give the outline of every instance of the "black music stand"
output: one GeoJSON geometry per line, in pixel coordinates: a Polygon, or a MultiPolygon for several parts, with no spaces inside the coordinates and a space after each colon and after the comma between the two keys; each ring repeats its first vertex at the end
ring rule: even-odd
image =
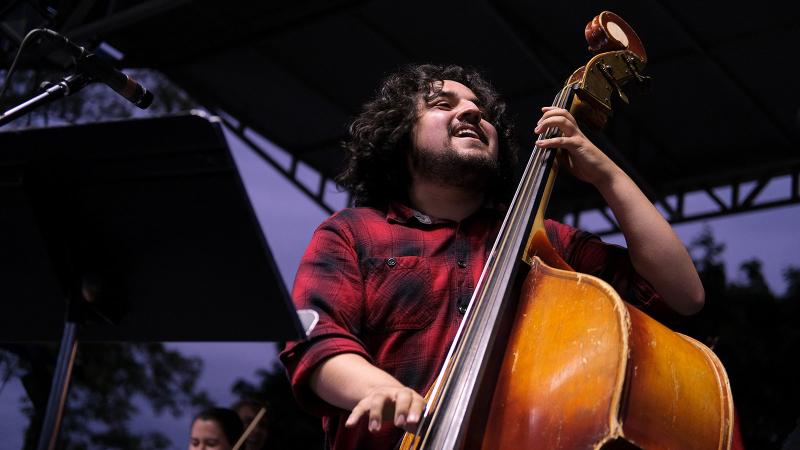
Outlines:
{"type": "Polygon", "coordinates": [[[39,449],[54,445],[60,424],[78,337],[85,341],[278,341],[305,338],[305,333],[279,275],[217,120],[200,115],[179,116],[5,132],[0,132],[0,290],[4,307],[0,319],[0,342],[51,341],[61,338],[61,348],[52,386],[39,449]]]}

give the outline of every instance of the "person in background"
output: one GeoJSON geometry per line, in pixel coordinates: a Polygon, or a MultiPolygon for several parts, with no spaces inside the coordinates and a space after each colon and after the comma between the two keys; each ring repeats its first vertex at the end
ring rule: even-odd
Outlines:
{"type": "Polygon", "coordinates": [[[224,408],[212,408],[202,411],[194,417],[192,422],[189,445],[189,450],[231,450],[241,435],[244,429],[241,420],[236,412],[230,409],[224,408]]]}
{"type": "Polygon", "coordinates": [[[267,408],[267,413],[261,418],[256,426],[248,436],[241,450],[265,450],[269,434],[268,415],[270,411],[267,404],[248,399],[242,399],[234,404],[232,408],[238,415],[243,424],[245,430],[248,428],[259,412],[263,408],[267,408]]]}

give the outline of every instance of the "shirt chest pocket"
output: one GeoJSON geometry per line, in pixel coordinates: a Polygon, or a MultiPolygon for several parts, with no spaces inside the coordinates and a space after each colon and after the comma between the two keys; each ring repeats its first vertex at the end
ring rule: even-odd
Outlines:
{"type": "Polygon", "coordinates": [[[431,268],[426,258],[413,256],[384,258],[370,258],[366,261],[365,282],[365,296],[367,305],[366,324],[367,328],[374,332],[423,329],[433,322],[436,309],[435,301],[432,297],[431,268]]]}

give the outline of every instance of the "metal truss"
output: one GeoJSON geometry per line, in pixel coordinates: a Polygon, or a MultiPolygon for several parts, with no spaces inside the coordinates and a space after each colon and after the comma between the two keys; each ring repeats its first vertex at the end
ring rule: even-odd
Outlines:
{"type": "Polygon", "coordinates": [[[12,0],[8,4],[0,8],[0,32],[18,44],[28,29],[39,26],[54,27],[56,22],[60,23],[59,30],[74,40],[81,41],[108,33],[189,3],[194,0],[150,0],[120,8],[112,1],[105,9],[104,16],[88,23],[83,23],[92,11],[97,9],[96,0],[85,0],[74,2],[73,6],[57,10],[42,7],[36,2],[28,0],[12,0]],[[17,17],[15,25],[5,19],[15,14],[25,17],[17,17]]]}
{"type": "MultiPolygon", "coordinates": [[[[337,208],[328,204],[325,199],[325,189],[329,182],[334,181],[315,169],[310,165],[301,160],[294,154],[290,152],[286,152],[291,158],[288,169],[281,164],[273,157],[272,157],[264,146],[248,136],[247,131],[258,132],[254,129],[248,127],[224,113],[217,111],[216,113],[221,119],[224,125],[254,152],[258,156],[282,175],[312,201],[329,214],[333,214],[337,208]],[[298,169],[300,162],[318,174],[319,181],[313,190],[310,188],[298,178],[298,169]]],[[[348,196],[347,204],[352,204],[352,196],[348,196]]]]}
{"type": "MultiPolygon", "coordinates": [[[[692,180],[684,186],[671,189],[674,193],[663,196],[652,195],[652,189],[644,189],[669,223],[677,224],[796,204],[800,204],[800,161],[791,166],[780,168],[770,167],[734,174],[727,174],[725,179],[692,180]],[[773,181],[784,181],[779,195],[773,190],[767,196],[764,189],[773,181]]],[[[255,153],[276,170],[321,208],[331,214],[338,208],[325,201],[325,187],[333,180],[300,159],[293,153],[286,151],[291,160],[287,168],[270,155],[263,145],[247,135],[246,130],[256,131],[222,112],[217,112],[224,124],[255,153]],[[297,169],[301,162],[318,175],[319,183],[312,189],[299,179],[297,169]]],[[[602,218],[600,226],[590,225],[588,230],[602,236],[621,232],[618,225],[608,207],[585,207],[558,218],[574,226],[581,226],[582,219],[589,215],[602,218]]],[[[352,194],[346,204],[352,205],[352,194]]]]}
{"type": "MultiPolygon", "coordinates": [[[[704,187],[693,190],[681,190],[654,202],[671,224],[675,224],[726,216],[734,214],[761,210],[796,204],[800,204],[800,164],[796,164],[786,170],[761,173],[750,173],[749,178],[741,177],[727,183],[704,187]],[[770,183],[777,181],[781,192],[772,192],[767,196],[764,190],[770,183]],[[691,197],[691,203],[703,204],[699,207],[687,208],[688,197],[691,197]]],[[[582,217],[590,214],[594,217],[600,217],[604,223],[590,231],[602,236],[621,232],[619,226],[606,207],[572,212],[561,219],[574,226],[581,226],[582,217]]]]}
{"type": "MultiPolygon", "coordinates": [[[[105,17],[90,23],[82,24],[70,30],[65,30],[72,39],[81,39],[112,32],[151,17],[159,15],[193,1],[194,0],[149,0],[138,4],[117,10],[108,9],[105,17]]],[[[84,0],[84,3],[89,3],[93,4],[96,0],[84,0]]],[[[75,21],[79,23],[83,21],[75,21]]]]}
{"type": "MultiPolygon", "coordinates": [[[[636,183],[661,211],[671,224],[675,224],[800,203],[800,195],[798,187],[798,175],[800,171],[800,162],[795,162],[784,167],[752,168],[737,174],[730,173],[711,179],[687,181],[659,191],[638,171],[633,163],[604,134],[593,137],[609,155],[636,183]],[[780,198],[763,198],[762,194],[765,187],[772,181],[787,176],[790,180],[789,187],[780,198]],[[686,209],[688,197],[710,206],[697,212],[686,209]],[[719,191],[728,191],[727,201],[720,196],[719,191]]],[[[694,48],[722,70],[733,84],[772,125],[776,127],[792,146],[798,145],[794,134],[785,128],[777,118],[765,108],[745,86],[722,62],[705,50],[705,46],[677,17],[664,3],[658,0],[652,0],[674,20],[681,31],[688,34],[694,48]]],[[[530,60],[536,64],[542,77],[555,87],[560,87],[558,79],[548,65],[538,62],[542,59],[535,45],[522,38],[524,27],[518,23],[513,16],[499,9],[496,4],[487,3],[489,13],[499,24],[507,29],[518,45],[530,55],[530,60]]],[[[581,217],[591,214],[602,218],[605,225],[591,230],[601,236],[620,232],[619,226],[607,207],[582,204],[569,214],[557,213],[559,219],[576,226],[581,225],[581,217]]],[[[640,143],[645,143],[658,150],[659,154],[669,157],[671,163],[679,166],[681,161],[639,126],[636,132],[620,138],[627,138],[628,144],[625,148],[637,149],[640,143]]],[[[628,121],[635,125],[637,121],[634,117],[625,117],[628,121]]],[[[548,54],[557,54],[554,49],[547,47],[548,54]]]]}

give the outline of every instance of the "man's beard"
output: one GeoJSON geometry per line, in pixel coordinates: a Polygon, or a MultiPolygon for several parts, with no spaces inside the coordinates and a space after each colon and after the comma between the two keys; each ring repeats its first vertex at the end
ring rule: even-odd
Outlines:
{"type": "Polygon", "coordinates": [[[439,184],[460,188],[483,189],[492,180],[499,176],[499,166],[497,160],[489,155],[481,152],[467,153],[460,153],[448,143],[446,147],[440,151],[429,150],[414,148],[411,153],[411,165],[415,172],[421,177],[439,184]]]}

